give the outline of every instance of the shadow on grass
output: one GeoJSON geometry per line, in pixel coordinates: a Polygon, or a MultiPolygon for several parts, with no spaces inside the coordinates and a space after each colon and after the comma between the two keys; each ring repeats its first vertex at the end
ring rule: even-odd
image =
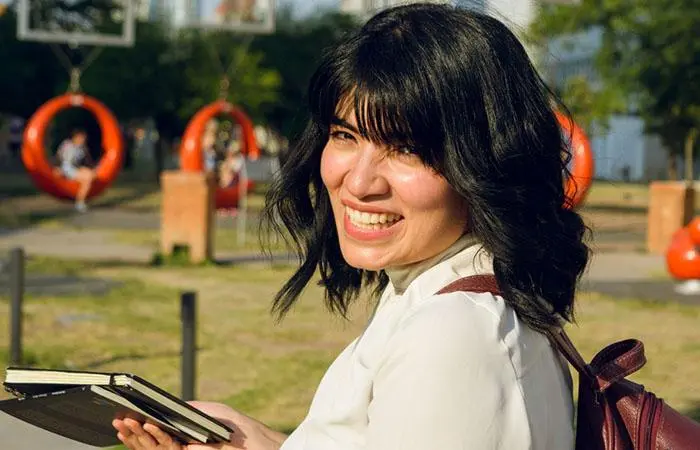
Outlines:
{"type": "Polygon", "coordinates": [[[687,416],[696,421],[700,422],[700,401],[696,401],[698,402],[695,402],[694,406],[687,410],[683,411],[682,412],[687,416]]]}
{"type": "Polygon", "coordinates": [[[118,259],[90,260],[67,259],[43,256],[29,256],[26,261],[25,272],[28,274],[57,275],[76,276],[98,269],[128,268],[141,267],[145,268],[151,266],[146,262],[127,261],[118,259]]]}
{"type": "MultiPolygon", "coordinates": [[[[66,200],[56,200],[58,206],[45,208],[33,211],[22,210],[17,206],[18,212],[5,218],[0,216],[0,226],[5,226],[11,228],[27,227],[37,225],[49,220],[66,220],[79,214],[71,208],[65,206],[66,200]],[[64,205],[58,205],[58,202],[63,202],[64,205]]],[[[159,191],[159,185],[152,183],[136,183],[132,184],[122,184],[119,195],[110,195],[105,198],[97,198],[90,208],[97,211],[104,209],[112,209],[121,205],[137,201],[159,191]]],[[[4,191],[0,199],[11,199],[14,197],[40,197],[48,194],[40,192],[32,186],[30,192],[20,191],[13,191],[14,193],[21,192],[21,195],[5,195],[4,191]]],[[[146,212],[146,208],[141,208],[141,212],[146,212]]]]}
{"type": "MultiPolygon", "coordinates": [[[[83,370],[88,371],[93,370],[97,370],[106,365],[122,361],[130,361],[152,359],[181,357],[181,352],[177,351],[163,351],[159,352],[153,351],[155,352],[133,353],[129,353],[120,355],[116,355],[106,358],[99,359],[80,364],[79,370],[83,370]]],[[[205,351],[208,348],[201,347],[197,347],[197,352],[205,351]]]]}
{"type": "Polygon", "coordinates": [[[636,205],[623,205],[601,204],[584,204],[581,209],[582,211],[587,212],[601,212],[616,213],[623,214],[621,213],[634,214],[646,214],[648,209],[646,206],[636,205]]]}

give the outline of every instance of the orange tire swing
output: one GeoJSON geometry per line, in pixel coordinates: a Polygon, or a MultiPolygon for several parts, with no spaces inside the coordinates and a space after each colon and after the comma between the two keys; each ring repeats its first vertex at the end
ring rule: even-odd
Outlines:
{"type": "Polygon", "coordinates": [[[666,253],[666,261],[667,269],[673,278],[680,280],[700,280],[700,217],[695,217],[689,224],[674,233],[666,253]]]}
{"type": "Polygon", "coordinates": [[[103,154],[95,170],[95,179],[88,194],[88,198],[97,196],[115,180],[121,168],[123,159],[123,141],[117,120],[105,105],[90,96],[74,93],[68,93],[51,99],[41,106],[28,121],[24,134],[21,156],[24,164],[30,176],[38,188],[58,198],[72,200],[76,197],[79,187],[78,182],[66,178],[47,161],[44,145],[46,130],[51,120],[61,111],[73,107],[83,108],[91,112],[96,118],[101,129],[103,154]]]}
{"type": "Polygon", "coordinates": [[[558,111],[555,114],[564,134],[571,137],[572,166],[571,171],[571,175],[566,181],[565,191],[566,197],[566,206],[569,208],[575,208],[581,205],[585,199],[593,180],[594,172],[594,160],[590,142],[583,130],[571,119],[558,111]]]}
{"type": "MultiPolygon", "coordinates": [[[[180,149],[180,166],[182,171],[202,172],[204,168],[202,141],[207,123],[216,116],[222,114],[228,114],[241,126],[242,134],[242,154],[253,161],[261,155],[255,139],[253,124],[245,113],[230,103],[223,100],[219,100],[205,106],[196,113],[189,123],[184,133],[180,149]]],[[[226,188],[217,188],[215,196],[215,204],[217,209],[226,208],[236,208],[239,203],[241,190],[239,184],[226,188]]],[[[250,191],[254,185],[253,181],[247,180],[246,192],[250,191]]]]}

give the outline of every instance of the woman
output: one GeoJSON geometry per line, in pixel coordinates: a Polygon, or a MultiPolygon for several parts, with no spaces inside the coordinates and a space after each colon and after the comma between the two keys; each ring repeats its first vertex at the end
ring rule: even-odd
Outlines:
{"type": "Polygon", "coordinates": [[[95,174],[94,170],[84,164],[89,161],[89,154],[85,147],[87,140],[87,134],[84,130],[78,129],[72,132],[70,138],[63,141],[59,147],[57,154],[58,159],[60,163],[60,172],[64,177],[77,182],[79,186],[75,201],[75,206],[78,211],[83,212],[87,210],[86,199],[95,178],[95,174]]]}
{"type": "MultiPolygon", "coordinates": [[[[268,218],[279,217],[301,252],[303,263],[275,298],[274,310],[283,316],[319,270],[330,309],[345,315],[349,304],[366,288],[381,294],[373,318],[362,335],[345,349],[329,369],[319,387],[305,421],[287,438],[223,405],[198,404],[204,411],[238,425],[240,440],[221,449],[345,450],[572,449],[572,401],[568,371],[541,331],[571,318],[576,284],[588,260],[588,248],[582,241],[586,229],[579,215],[563,206],[566,159],[560,158],[565,146],[550,104],[551,96],[531,65],[521,44],[505,26],[490,17],[444,5],[423,4],[393,8],[379,14],[325,56],[309,88],[311,118],[268,198],[268,218]],[[459,292],[437,295],[444,286],[464,276],[494,273],[504,296],[459,292]]],[[[180,449],[154,427],[116,421],[120,438],[132,449],[180,449]]]]}

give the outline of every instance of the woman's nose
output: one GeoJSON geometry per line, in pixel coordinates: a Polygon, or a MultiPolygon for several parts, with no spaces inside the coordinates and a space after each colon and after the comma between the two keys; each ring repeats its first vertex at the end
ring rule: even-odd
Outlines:
{"type": "Polygon", "coordinates": [[[382,157],[383,151],[372,144],[371,143],[359,150],[357,159],[345,179],[346,188],[350,194],[359,199],[372,196],[385,195],[389,190],[389,184],[383,170],[382,157]]]}

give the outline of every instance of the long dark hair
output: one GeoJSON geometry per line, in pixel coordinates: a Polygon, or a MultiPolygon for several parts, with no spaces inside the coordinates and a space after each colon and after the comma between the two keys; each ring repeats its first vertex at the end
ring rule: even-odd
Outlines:
{"type": "Polygon", "coordinates": [[[364,287],[374,287],[377,293],[388,283],[386,274],[351,268],[342,258],[329,198],[320,176],[321,153],[328,140],[331,121],[347,104],[354,109],[360,133],[375,142],[408,144],[418,152],[424,163],[439,172],[467,202],[469,214],[468,227],[493,257],[494,271],[507,304],[531,327],[541,330],[563,319],[572,320],[575,288],[590,256],[584,237],[587,229],[578,213],[565,207],[564,181],[570,156],[553,111],[553,95],[542,81],[517,38],[500,21],[482,14],[445,5],[416,4],[388,9],[371,18],[362,28],[326,53],[307,90],[311,118],[268,194],[264,219],[275,231],[286,233],[300,258],[300,266],[275,297],[272,310],[281,318],[292,306],[318,268],[330,310],[345,314],[349,305],[364,287]]]}

